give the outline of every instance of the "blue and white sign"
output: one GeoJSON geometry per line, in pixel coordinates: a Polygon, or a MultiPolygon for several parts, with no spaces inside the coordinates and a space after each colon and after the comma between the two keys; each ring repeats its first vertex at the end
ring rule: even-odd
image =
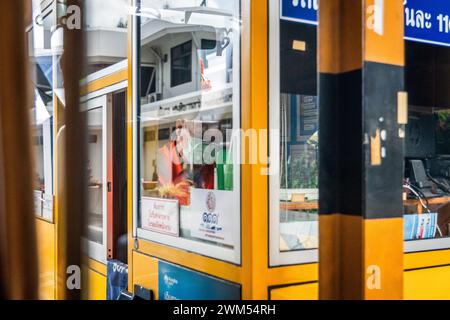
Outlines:
{"type": "Polygon", "coordinates": [[[232,283],[222,280],[197,272],[171,264],[159,261],[158,266],[158,294],[159,300],[240,300],[241,296],[241,289],[240,285],[232,283]]]}
{"type": "Polygon", "coordinates": [[[286,20],[303,23],[317,25],[318,17],[318,0],[280,0],[281,19],[286,20]]]}
{"type": "MultiPolygon", "coordinates": [[[[449,0],[403,0],[405,7],[404,11],[405,21],[405,39],[408,40],[450,47],[450,4],[449,0]]],[[[316,25],[318,20],[318,0],[281,0],[280,4],[281,12],[281,19],[302,23],[312,24],[316,25]]]]}
{"type": "Polygon", "coordinates": [[[128,266],[120,261],[114,260],[107,260],[107,300],[118,300],[120,295],[122,291],[127,290],[128,284],[128,266]]]}
{"type": "Polygon", "coordinates": [[[232,246],[234,245],[233,221],[232,217],[233,207],[233,192],[228,191],[208,190],[192,188],[191,191],[191,210],[193,213],[192,217],[191,236],[204,240],[205,240],[232,246]]]}
{"type": "Polygon", "coordinates": [[[450,0],[404,0],[405,6],[405,39],[415,41],[439,45],[446,46],[450,46],[450,0]]]}

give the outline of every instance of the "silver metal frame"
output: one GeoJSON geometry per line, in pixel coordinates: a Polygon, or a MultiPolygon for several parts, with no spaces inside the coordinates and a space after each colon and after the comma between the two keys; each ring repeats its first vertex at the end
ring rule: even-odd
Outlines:
{"type": "Polygon", "coordinates": [[[279,176],[278,172],[280,148],[279,146],[280,138],[279,130],[280,116],[280,16],[280,0],[269,0],[269,116],[270,142],[269,150],[270,154],[270,166],[277,167],[269,171],[277,173],[269,176],[269,264],[271,267],[287,265],[314,263],[318,261],[318,249],[292,251],[286,252],[280,252],[280,245],[279,241],[280,237],[279,209],[280,189],[279,176]]]}

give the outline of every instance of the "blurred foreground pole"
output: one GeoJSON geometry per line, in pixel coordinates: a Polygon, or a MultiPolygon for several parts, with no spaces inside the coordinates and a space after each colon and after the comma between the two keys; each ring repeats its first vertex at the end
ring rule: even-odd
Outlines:
{"type": "Polygon", "coordinates": [[[62,162],[61,179],[62,185],[60,189],[62,193],[58,230],[61,240],[58,246],[58,299],[76,300],[81,298],[81,288],[77,285],[81,283],[81,238],[84,225],[85,200],[86,188],[85,180],[86,158],[86,130],[85,117],[80,108],[80,81],[84,67],[83,60],[83,50],[82,11],[82,1],[67,0],[67,11],[60,23],[64,30],[64,52],[62,58],[62,70],[64,82],[65,100],[65,126],[62,162]]]}
{"type": "Polygon", "coordinates": [[[32,194],[33,182],[30,124],[31,104],[29,99],[27,69],[25,30],[25,0],[1,0],[0,5],[0,152],[0,298],[13,299],[37,299],[37,264],[34,207],[32,194]]]}

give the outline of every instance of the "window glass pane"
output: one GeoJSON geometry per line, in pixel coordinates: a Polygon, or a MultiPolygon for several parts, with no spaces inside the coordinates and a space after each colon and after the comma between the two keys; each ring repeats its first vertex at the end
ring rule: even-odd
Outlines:
{"type": "Polygon", "coordinates": [[[406,41],[406,67],[405,80],[409,98],[409,118],[406,127],[405,150],[405,169],[404,192],[405,201],[404,236],[407,241],[414,240],[450,237],[450,107],[450,47],[406,41]]]}
{"type": "Polygon", "coordinates": [[[312,2],[308,7],[297,5],[290,1],[285,0],[271,4],[269,41],[270,45],[269,81],[270,85],[270,94],[269,125],[271,129],[271,158],[276,156],[276,162],[272,158],[273,174],[269,176],[270,190],[270,238],[271,265],[299,263],[300,255],[312,262],[314,255],[294,254],[297,250],[302,252],[318,248],[318,155],[319,111],[317,93],[317,27],[316,22],[317,8],[312,2]],[[273,12],[279,13],[273,16],[273,12]]]}
{"type": "Polygon", "coordinates": [[[192,42],[188,41],[187,43],[174,47],[171,51],[171,85],[172,87],[180,85],[191,81],[192,71],[192,64],[191,62],[192,58],[191,54],[192,50],[192,42]]]}
{"type": "Polygon", "coordinates": [[[103,108],[98,108],[87,111],[88,143],[88,177],[89,181],[88,194],[88,224],[87,235],[88,239],[97,243],[103,244],[103,237],[104,191],[105,186],[104,183],[105,172],[103,155],[104,151],[103,137],[104,133],[103,124],[103,108]]]}
{"type": "Polygon", "coordinates": [[[240,25],[239,20],[240,0],[198,1],[144,1],[141,10],[141,79],[146,79],[146,95],[141,98],[140,123],[140,216],[138,226],[142,235],[156,241],[182,247],[208,255],[237,261],[237,255],[223,256],[212,248],[219,247],[232,252],[239,248],[240,235],[239,166],[234,164],[239,155],[239,139],[233,139],[232,129],[239,129],[240,103],[239,65],[240,61],[240,25]],[[151,76],[146,68],[153,68],[151,76]]]}
{"type": "Polygon", "coordinates": [[[31,25],[27,26],[28,50],[31,67],[31,84],[33,88],[34,98],[34,103],[31,112],[33,138],[32,143],[35,163],[34,167],[35,173],[34,181],[35,211],[37,216],[50,220],[54,219],[53,218],[53,113],[54,89],[53,82],[56,70],[53,67],[53,61],[55,53],[51,48],[51,29],[54,18],[53,12],[43,8],[35,1],[32,2],[33,18],[31,25]]]}
{"type": "Polygon", "coordinates": [[[280,37],[280,69],[281,83],[280,92],[281,96],[280,103],[280,165],[280,251],[300,250],[317,248],[318,244],[318,210],[318,111],[317,88],[317,53],[316,26],[281,20],[280,37]],[[305,50],[299,49],[295,46],[300,42],[304,42],[305,50]]]}
{"type": "MultiPolygon", "coordinates": [[[[130,0],[90,0],[84,2],[83,13],[84,22],[83,29],[85,56],[84,77],[82,81],[82,89],[83,95],[81,99],[87,117],[87,143],[88,161],[86,165],[88,173],[88,221],[83,246],[89,257],[104,263],[108,260],[120,260],[126,263],[127,255],[127,221],[126,192],[127,188],[126,171],[126,114],[127,110],[126,99],[126,71],[128,64],[128,16],[130,8],[130,0]]],[[[141,90],[143,96],[154,91],[149,84],[153,75],[153,68],[146,68],[148,72],[144,73],[141,90]]]]}

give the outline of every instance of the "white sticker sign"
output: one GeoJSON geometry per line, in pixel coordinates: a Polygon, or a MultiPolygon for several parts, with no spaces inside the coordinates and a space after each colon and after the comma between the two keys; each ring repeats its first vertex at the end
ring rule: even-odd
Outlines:
{"type": "Polygon", "coordinates": [[[179,237],[179,204],[178,200],[166,199],[143,197],[142,200],[142,205],[141,226],[143,229],[156,232],[179,237]]]}
{"type": "Polygon", "coordinates": [[[227,245],[234,245],[232,228],[233,198],[234,193],[229,191],[224,191],[197,189],[191,189],[191,193],[192,223],[191,233],[194,237],[227,245]]]}
{"type": "Polygon", "coordinates": [[[54,203],[53,199],[53,195],[45,194],[43,194],[42,215],[43,218],[49,221],[53,221],[53,203],[54,203]]]}
{"type": "Polygon", "coordinates": [[[41,217],[42,217],[42,197],[43,193],[40,191],[35,190],[34,193],[34,199],[35,215],[41,217]]]}

